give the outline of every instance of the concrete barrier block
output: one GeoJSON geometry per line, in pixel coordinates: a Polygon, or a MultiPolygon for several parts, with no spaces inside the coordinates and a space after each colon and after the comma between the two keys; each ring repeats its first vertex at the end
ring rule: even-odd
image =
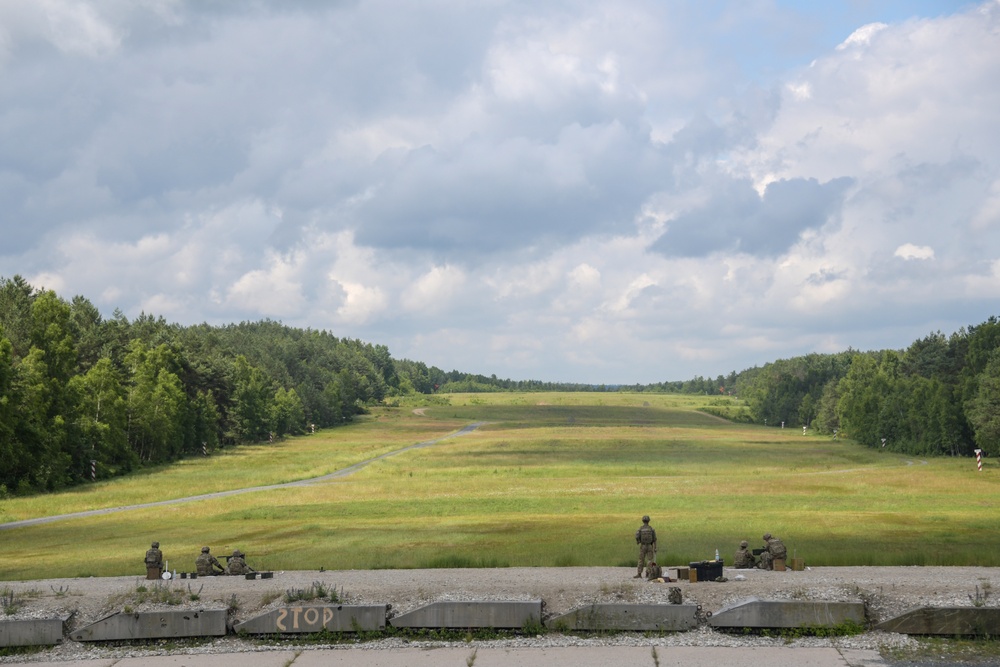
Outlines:
{"type": "Polygon", "coordinates": [[[0,622],[0,647],[33,646],[48,646],[60,643],[63,638],[66,623],[71,615],[47,619],[8,620],[0,622]]]}
{"type": "Polygon", "coordinates": [[[976,607],[924,607],[912,610],[878,624],[875,628],[888,632],[921,635],[949,635],[1000,636],[1000,608],[976,607]]]}
{"type": "Polygon", "coordinates": [[[278,608],[235,625],[234,630],[239,633],[258,634],[278,634],[315,633],[324,630],[337,632],[366,631],[376,631],[385,629],[388,605],[325,605],[284,607],[278,608]]]}
{"type": "Polygon", "coordinates": [[[801,601],[797,600],[767,601],[751,598],[722,609],[714,613],[709,622],[712,627],[721,628],[804,628],[815,627],[830,628],[849,622],[865,624],[864,603],[858,602],[801,601]]]}
{"type": "Polygon", "coordinates": [[[212,609],[119,613],[105,618],[71,633],[70,637],[77,641],[113,641],[137,639],[149,639],[206,636],[222,636],[226,634],[227,609],[212,609]]]}
{"type": "Polygon", "coordinates": [[[581,630],[623,630],[646,631],[666,631],[670,632],[690,630],[697,626],[697,605],[682,605],[607,603],[582,607],[548,620],[545,625],[550,629],[581,630]]]}
{"type": "Polygon", "coordinates": [[[530,622],[540,623],[542,600],[532,601],[483,601],[461,602],[442,601],[433,603],[390,619],[390,625],[399,628],[457,628],[461,629],[474,628],[518,629],[530,622]]]}

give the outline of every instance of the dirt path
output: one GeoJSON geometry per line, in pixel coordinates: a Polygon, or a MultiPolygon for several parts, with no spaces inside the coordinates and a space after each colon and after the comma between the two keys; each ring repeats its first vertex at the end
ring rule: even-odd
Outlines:
{"type": "Polygon", "coordinates": [[[0,524],[0,531],[84,517],[108,514],[218,498],[247,493],[293,487],[305,486],[348,476],[375,462],[415,449],[427,447],[447,439],[467,434],[479,428],[484,422],[474,422],[457,431],[438,438],[418,443],[371,458],[334,472],[318,477],[272,485],[249,487],[154,502],[107,508],[42,517],[0,524]]]}

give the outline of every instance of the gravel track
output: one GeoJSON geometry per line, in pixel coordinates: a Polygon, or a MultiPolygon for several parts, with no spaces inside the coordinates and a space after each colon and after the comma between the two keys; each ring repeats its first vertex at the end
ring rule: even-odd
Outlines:
{"type": "Polygon", "coordinates": [[[275,484],[242,488],[132,505],[113,507],[0,523],[0,531],[44,524],[78,518],[96,516],[205,500],[213,500],[235,495],[294,487],[306,486],[348,476],[378,461],[412,450],[428,447],[444,440],[468,434],[480,427],[485,422],[476,422],[465,426],[455,432],[433,439],[421,442],[382,454],[322,476],[275,484]]]}
{"type": "MultiPolygon", "coordinates": [[[[968,567],[817,567],[794,573],[725,569],[726,582],[656,584],[632,578],[632,568],[592,567],[555,568],[307,571],[276,572],[271,580],[250,580],[240,577],[217,577],[150,583],[140,576],[0,582],[0,590],[8,590],[25,602],[18,612],[0,619],[49,617],[73,612],[70,629],[83,626],[127,607],[136,610],[226,607],[235,596],[239,604],[234,620],[246,620],[267,609],[285,604],[282,598],[288,589],[305,589],[317,581],[338,592],[343,602],[353,604],[390,603],[393,613],[403,613],[434,601],[543,599],[545,617],[597,602],[667,603],[668,588],[679,586],[685,602],[713,612],[750,597],[769,600],[865,601],[871,621],[878,622],[920,606],[971,606],[977,593],[988,607],[1000,605],[1000,568],[968,567]],[[179,606],[136,602],[136,588],[158,584],[184,594],[179,606]],[[189,600],[191,592],[200,595],[197,601],[189,600]]],[[[485,646],[660,645],[667,646],[787,646],[788,639],[738,636],[702,627],[694,631],[654,637],[633,633],[596,637],[553,634],[478,642],[485,646]]],[[[162,654],[167,649],[147,646],[96,646],[69,641],[27,657],[32,660],[46,661],[162,654]]],[[[853,637],[795,639],[797,645],[863,649],[904,648],[914,641],[910,637],[873,631],[853,637]]],[[[270,644],[232,637],[206,642],[173,642],[169,653],[193,653],[271,650],[270,644]]],[[[365,643],[372,650],[408,644],[406,639],[395,637],[365,643]]],[[[297,641],[289,638],[273,645],[286,650],[297,641]]],[[[26,655],[0,658],[0,662],[25,661],[26,655]]]]}

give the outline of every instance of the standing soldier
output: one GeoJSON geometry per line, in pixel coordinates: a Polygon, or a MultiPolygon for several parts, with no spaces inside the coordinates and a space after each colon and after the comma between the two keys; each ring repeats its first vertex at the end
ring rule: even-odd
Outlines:
{"type": "Polygon", "coordinates": [[[655,561],[657,540],[655,530],[649,524],[651,518],[647,515],[642,517],[643,525],[636,531],[635,536],[636,543],[640,546],[638,562],[638,571],[634,578],[641,578],[648,558],[649,561],[655,561]]]}
{"type": "Polygon", "coordinates": [[[147,579],[160,579],[163,571],[163,555],[159,547],[159,541],[153,541],[151,547],[145,554],[145,563],[147,570],[147,579]]]}

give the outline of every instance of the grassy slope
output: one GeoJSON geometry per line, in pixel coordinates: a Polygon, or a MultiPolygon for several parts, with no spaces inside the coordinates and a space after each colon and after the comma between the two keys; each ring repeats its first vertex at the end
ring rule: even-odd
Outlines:
{"type": "Polygon", "coordinates": [[[155,472],[56,495],[0,503],[0,519],[6,520],[161,499],[320,475],[372,456],[447,433],[470,421],[490,421],[477,432],[380,461],[351,476],[318,485],[56,523],[0,533],[0,579],[138,573],[148,541],[159,538],[173,568],[188,570],[202,543],[221,553],[240,546],[260,569],[410,567],[471,564],[530,565],[626,565],[635,559],[633,534],[641,514],[650,513],[661,540],[661,562],[673,564],[711,557],[717,547],[728,559],[741,538],[756,544],[765,530],[781,535],[790,549],[814,565],[879,564],[1000,564],[996,469],[976,473],[973,460],[919,460],[786,429],[739,426],[693,411],[705,398],[603,394],[455,395],[450,406],[429,406],[421,417],[404,407],[379,411],[362,423],[266,447],[244,448],[226,456],[190,461],[155,472]]]}

